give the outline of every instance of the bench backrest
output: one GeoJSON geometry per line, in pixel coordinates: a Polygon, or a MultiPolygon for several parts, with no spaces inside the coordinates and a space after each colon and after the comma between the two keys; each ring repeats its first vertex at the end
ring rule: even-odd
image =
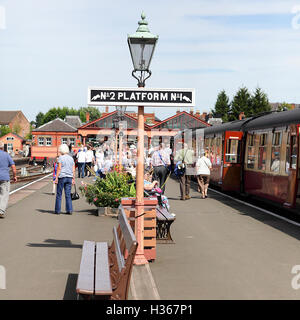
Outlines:
{"type": "Polygon", "coordinates": [[[113,230],[113,240],[112,244],[109,249],[110,265],[111,283],[112,281],[113,293],[112,298],[114,299],[127,300],[132,268],[134,259],[137,247],[137,243],[136,238],[133,232],[131,227],[128,222],[124,209],[120,206],[118,215],[119,223],[118,228],[114,227],[113,230]]]}

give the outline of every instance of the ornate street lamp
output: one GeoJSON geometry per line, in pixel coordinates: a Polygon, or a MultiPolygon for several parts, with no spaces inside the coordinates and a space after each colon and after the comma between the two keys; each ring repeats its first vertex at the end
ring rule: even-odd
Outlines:
{"type": "MultiPolygon", "coordinates": [[[[139,26],[135,33],[132,35],[128,35],[128,43],[134,69],[132,73],[133,77],[138,80],[138,87],[143,88],[145,85],[145,80],[151,76],[150,65],[154,51],[159,36],[151,34],[148,28],[148,23],[145,19],[146,17],[143,12],[141,15],[142,20],[138,22],[139,26]],[[135,74],[139,72],[139,76],[135,74]]],[[[137,155],[136,182],[136,190],[135,213],[136,217],[135,222],[135,232],[138,243],[138,246],[135,258],[134,263],[138,265],[143,265],[148,263],[148,262],[144,255],[144,106],[138,106],[138,130],[137,134],[138,138],[137,155]]]]}
{"type": "Polygon", "coordinates": [[[145,19],[146,17],[143,12],[141,15],[142,20],[138,22],[139,26],[135,33],[131,35],[128,35],[128,43],[133,64],[134,69],[132,72],[132,76],[138,80],[138,87],[145,87],[145,80],[151,76],[151,72],[149,69],[152,58],[158,38],[158,36],[151,34],[148,28],[148,23],[145,19]],[[134,74],[139,71],[140,75],[138,77],[134,74]]]}

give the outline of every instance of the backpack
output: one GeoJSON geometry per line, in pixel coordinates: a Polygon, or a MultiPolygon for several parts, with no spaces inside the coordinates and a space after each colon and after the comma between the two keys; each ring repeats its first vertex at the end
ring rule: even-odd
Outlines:
{"type": "Polygon", "coordinates": [[[174,170],[174,174],[178,177],[180,177],[184,175],[185,173],[185,167],[184,163],[183,163],[180,161],[176,163],[174,170]]]}

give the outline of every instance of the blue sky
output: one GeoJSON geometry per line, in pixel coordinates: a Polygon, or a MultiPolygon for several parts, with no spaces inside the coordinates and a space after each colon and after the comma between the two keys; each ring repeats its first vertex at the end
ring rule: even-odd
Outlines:
{"type": "MultiPolygon", "coordinates": [[[[45,112],[52,107],[63,106],[78,107],[86,105],[88,86],[111,87],[136,87],[136,80],[131,77],[132,65],[127,43],[127,34],[135,32],[141,12],[145,11],[151,32],[159,35],[159,41],[151,64],[152,76],[146,83],[146,87],[159,88],[196,88],[196,105],[195,110],[208,111],[213,108],[218,93],[224,89],[231,99],[240,86],[246,86],[252,91],[259,85],[267,94],[271,102],[283,101],[300,103],[299,71],[300,67],[300,1],[278,0],[159,0],[131,0],[126,2],[119,0],[0,0],[0,110],[21,109],[29,119],[33,121],[39,111],[45,112]],[[3,23],[3,10],[5,14],[5,23],[3,23]]],[[[145,108],[150,112],[154,110],[159,118],[165,118],[174,114],[177,108],[145,108]]]]}

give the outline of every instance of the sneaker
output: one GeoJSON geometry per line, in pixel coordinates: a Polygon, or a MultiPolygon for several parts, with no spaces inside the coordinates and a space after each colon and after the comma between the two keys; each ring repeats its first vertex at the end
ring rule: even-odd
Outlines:
{"type": "Polygon", "coordinates": [[[185,198],[187,200],[191,199],[190,195],[186,195],[185,198]]]}
{"type": "Polygon", "coordinates": [[[5,218],[5,213],[0,213],[0,218],[5,218]]]}
{"type": "Polygon", "coordinates": [[[176,217],[176,214],[175,213],[171,213],[172,216],[175,217],[176,217]]]}

